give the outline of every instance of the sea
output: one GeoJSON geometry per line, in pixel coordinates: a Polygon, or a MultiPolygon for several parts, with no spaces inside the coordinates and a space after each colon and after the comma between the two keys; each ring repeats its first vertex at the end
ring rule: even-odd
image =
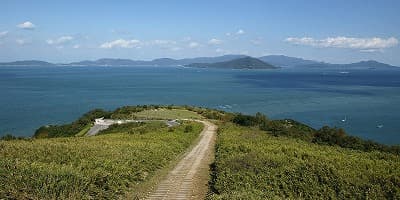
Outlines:
{"type": "Polygon", "coordinates": [[[400,68],[384,69],[301,68],[289,67],[273,70],[243,70],[187,68],[180,66],[146,66],[116,67],[102,66],[94,67],[60,66],[55,67],[25,66],[2,66],[0,70],[0,135],[11,134],[19,136],[31,136],[37,128],[43,125],[70,123],[89,110],[97,108],[112,110],[120,106],[141,104],[192,105],[248,114],[259,112],[266,114],[271,119],[291,118],[316,128],[326,125],[343,128],[351,135],[391,145],[400,144],[400,68]]]}

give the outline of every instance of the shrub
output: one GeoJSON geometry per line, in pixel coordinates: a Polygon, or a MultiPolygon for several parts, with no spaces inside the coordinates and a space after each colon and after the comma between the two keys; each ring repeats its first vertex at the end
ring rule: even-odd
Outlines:
{"type": "Polygon", "coordinates": [[[186,125],[184,131],[186,133],[194,131],[193,130],[193,126],[191,125],[186,125]]]}

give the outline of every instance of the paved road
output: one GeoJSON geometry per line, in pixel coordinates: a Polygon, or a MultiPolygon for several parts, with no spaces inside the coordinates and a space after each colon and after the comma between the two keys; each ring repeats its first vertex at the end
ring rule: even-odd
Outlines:
{"type": "Polygon", "coordinates": [[[208,170],[205,170],[212,161],[211,159],[213,150],[217,126],[207,121],[195,120],[204,124],[204,128],[200,136],[200,140],[184,157],[167,176],[165,180],[161,181],[154,192],[150,193],[147,199],[178,199],[204,199],[207,189],[200,189],[205,187],[209,177],[208,170]]]}
{"type": "Polygon", "coordinates": [[[96,124],[92,126],[86,134],[87,136],[91,136],[95,135],[102,130],[104,130],[108,128],[110,126],[108,125],[104,125],[96,124]]]}

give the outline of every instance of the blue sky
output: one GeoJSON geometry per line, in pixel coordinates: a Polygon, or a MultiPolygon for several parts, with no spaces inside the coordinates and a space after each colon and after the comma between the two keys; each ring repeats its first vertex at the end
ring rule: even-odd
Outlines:
{"type": "Polygon", "coordinates": [[[151,59],[162,57],[182,58],[204,56],[216,56],[226,54],[245,54],[256,56],[279,54],[336,63],[345,63],[372,59],[400,66],[400,1],[394,0],[371,1],[365,0],[330,1],[326,0],[316,1],[266,1],[237,1],[233,0],[227,1],[150,1],[36,1],[2,0],[0,4],[0,61],[9,61],[27,59],[37,59],[55,62],[66,62],[90,59],[107,58],[151,59]]]}

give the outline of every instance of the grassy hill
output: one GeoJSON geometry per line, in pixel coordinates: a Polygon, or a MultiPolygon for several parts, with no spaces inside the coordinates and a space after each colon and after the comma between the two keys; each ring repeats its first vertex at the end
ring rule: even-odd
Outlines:
{"type": "Polygon", "coordinates": [[[312,144],[303,140],[286,137],[277,137],[257,129],[239,126],[229,123],[219,124],[215,164],[213,168],[212,191],[215,193],[209,199],[400,199],[400,156],[377,151],[369,152],[347,149],[335,146],[312,144]]]}
{"type": "Polygon", "coordinates": [[[202,117],[198,114],[192,111],[181,109],[168,109],[162,108],[160,109],[144,110],[140,112],[135,113],[136,118],[151,119],[198,119],[202,117]]]}
{"type": "Polygon", "coordinates": [[[344,130],[325,126],[318,130],[291,119],[273,120],[260,113],[253,116],[189,106],[173,106],[144,105],[140,106],[125,106],[112,111],[106,111],[98,109],[90,111],[75,121],[68,124],[43,126],[38,129],[33,139],[24,139],[8,136],[0,141],[0,199],[97,199],[140,198],[169,170],[182,154],[195,140],[202,128],[199,123],[186,122],[176,127],[169,128],[162,122],[133,123],[114,125],[92,137],[83,137],[95,118],[102,117],[118,119],[175,119],[179,118],[206,119],[219,125],[215,156],[215,163],[211,166],[210,193],[209,199],[400,199],[400,146],[389,146],[348,135],[344,130]]]}
{"type": "Polygon", "coordinates": [[[123,128],[116,131],[106,132],[102,135],[91,137],[74,137],[24,140],[0,141],[0,199],[107,199],[143,197],[144,193],[155,183],[160,176],[192,143],[196,139],[202,128],[200,124],[192,122],[188,122],[173,129],[167,127],[162,123],[133,125],[125,124],[123,128]],[[187,132],[186,126],[192,126],[191,131],[187,132]]]}

